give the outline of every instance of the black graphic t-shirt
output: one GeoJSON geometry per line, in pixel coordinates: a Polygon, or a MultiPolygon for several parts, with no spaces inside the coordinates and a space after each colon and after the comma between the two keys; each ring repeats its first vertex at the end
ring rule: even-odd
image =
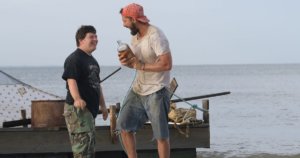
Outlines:
{"type": "MultiPolygon", "coordinates": [[[[65,61],[64,66],[64,71],[62,77],[63,79],[67,81],[67,79],[74,79],[76,80],[80,96],[86,102],[88,110],[91,112],[94,118],[96,117],[99,110],[100,85],[100,68],[97,62],[94,58],[94,57],[87,54],[80,49],[76,49],[73,53],[69,55],[65,61]]],[[[74,104],[74,100],[71,95],[68,85],[67,83],[66,86],[67,90],[66,103],[72,105],[74,104]]]]}

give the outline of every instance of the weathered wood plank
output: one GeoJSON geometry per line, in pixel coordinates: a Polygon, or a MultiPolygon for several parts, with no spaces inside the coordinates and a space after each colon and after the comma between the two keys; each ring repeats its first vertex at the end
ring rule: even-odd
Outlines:
{"type": "Polygon", "coordinates": [[[24,126],[28,126],[26,125],[31,124],[31,119],[20,119],[22,120],[9,121],[3,122],[2,126],[5,128],[8,127],[24,126]]]}
{"type": "MultiPolygon", "coordinates": [[[[71,151],[67,129],[64,128],[60,129],[43,129],[21,128],[4,128],[0,130],[0,154],[6,154],[29,153],[67,153],[71,151]]],[[[170,139],[171,149],[199,148],[209,148],[210,144],[210,140],[209,125],[205,124],[201,126],[196,128],[190,128],[190,137],[188,138],[181,134],[174,128],[170,125],[170,139]]],[[[123,150],[119,142],[115,144],[111,143],[110,132],[110,126],[102,126],[96,128],[96,152],[109,151],[121,151],[123,150]]],[[[138,131],[136,136],[137,142],[137,150],[145,150],[156,149],[156,142],[152,140],[152,130],[150,125],[145,125],[145,127],[138,131]]]]}
{"type": "Polygon", "coordinates": [[[170,83],[169,88],[170,93],[170,97],[171,99],[173,95],[178,87],[178,84],[175,78],[173,78],[170,83]]]}

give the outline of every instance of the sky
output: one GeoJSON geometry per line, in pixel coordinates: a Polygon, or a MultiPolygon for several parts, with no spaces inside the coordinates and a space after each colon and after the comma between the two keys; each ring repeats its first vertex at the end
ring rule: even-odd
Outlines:
{"type": "Polygon", "coordinates": [[[81,25],[93,25],[97,30],[99,42],[96,51],[92,54],[98,61],[100,65],[119,65],[117,54],[117,40],[121,40],[129,44],[131,37],[129,29],[123,27],[119,10],[126,5],[134,2],[143,6],[145,15],[150,19],[150,24],[157,26],[164,32],[169,41],[174,65],[238,64],[255,64],[300,63],[300,1],[296,0],[182,0],[142,0],[138,1],[120,0],[47,0],[0,0],[0,47],[0,67],[15,66],[62,66],[66,57],[76,49],[75,33],[81,25]]]}

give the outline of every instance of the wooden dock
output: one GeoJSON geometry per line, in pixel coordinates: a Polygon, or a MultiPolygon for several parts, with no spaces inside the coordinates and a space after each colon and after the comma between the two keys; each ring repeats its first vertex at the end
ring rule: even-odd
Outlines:
{"type": "MultiPolygon", "coordinates": [[[[24,127],[22,128],[0,128],[0,158],[71,158],[72,154],[70,142],[66,127],[42,128],[30,128],[24,127]]],[[[169,124],[170,136],[171,158],[196,158],[196,148],[210,148],[210,137],[209,116],[209,112],[203,112],[203,123],[199,124],[179,125],[178,127],[184,132],[188,126],[188,132],[189,136],[187,137],[179,132],[173,125],[169,124]]],[[[112,140],[110,126],[96,126],[96,157],[115,158],[127,158],[126,154],[123,150],[122,146],[118,139],[115,143],[112,140]]],[[[136,135],[138,156],[144,158],[158,158],[156,141],[153,138],[151,124],[145,124],[143,128],[138,131],[136,135]]],[[[208,100],[203,100],[203,108],[207,110],[209,109],[209,105],[208,100]]]]}
{"type": "MultiPolygon", "coordinates": [[[[46,129],[20,128],[2,128],[0,131],[0,157],[27,157],[53,157],[54,154],[59,157],[68,158],[71,154],[71,145],[70,147],[68,132],[66,128],[46,129]]],[[[196,148],[210,148],[210,139],[209,124],[202,124],[200,127],[189,127],[190,133],[188,138],[181,134],[170,124],[170,141],[172,152],[172,158],[181,157],[183,153],[185,158],[191,157],[196,158],[196,148]]],[[[110,131],[110,126],[101,126],[96,128],[96,150],[97,154],[107,158],[108,157],[126,157],[126,154],[124,153],[119,141],[114,144],[111,142],[110,131]]],[[[152,140],[152,132],[151,125],[146,125],[136,134],[137,144],[137,149],[140,157],[157,157],[156,142],[152,140]]]]}
{"type": "MultiPolygon", "coordinates": [[[[37,101],[32,101],[33,98],[29,98],[32,102],[31,111],[31,118],[26,118],[26,111],[21,109],[21,120],[7,121],[3,122],[3,128],[0,128],[0,158],[73,158],[68,132],[65,126],[64,118],[62,116],[64,100],[50,100],[46,99],[37,101]],[[15,126],[24,126],[17,128],[15,126]],[[52,108],[48,110],[46,107],[52,108]],[[56,119],[52,117],[56,115],[56,119]],[[53,114],[50,112],[56,112],[53,114]]],[[[203,119],[198,123],[191,123],[187,125],[180,125],[175,128],[176,126],[169,124],[170,136],[171,158],[196,158],[196,148],[210,148],[210,142],[209,107],[209,100],[202,100],[202,109],[197,108],[203,112],[203,119]],[[181,134],[182,132],[187,132],[189,136],[181,134]]],[[[96,145],[95,149],[96,153],[96,157],[115,158],[127,158],[126,154],[123,150],[121,143],[115,136],[113,130],[114,132],[117,109],[114,107],[110,109],[110,126],[100,126],[96,127],[96,145]]],[[[136,136],[138,156],[142,158],[158,158],[156,141],[153,138],[151,124],[145,124],[145,126],[137,132],[136,136]]],[[[178,86],[174,77],[170,85],[170,98],[174,95],[179,99],[171,100],[171,103],[184,102],[191,100],[201,99],[218,96],[230,94],[230,92],[225,92],[192,97],[185,98],[181,98],[173,94],[178,86]]],[[[27,86],[32,89],[32,87],[6,74],[5,75],[19,83],[27,86]]],[[[5,103],[5,107],[9,107],[9,103],[5,103]]],[[[42,91],[38,91],[44,94],[49,94],[42,91]]],[[[15,108],[19,107],[17,102],[15,108]]]]}

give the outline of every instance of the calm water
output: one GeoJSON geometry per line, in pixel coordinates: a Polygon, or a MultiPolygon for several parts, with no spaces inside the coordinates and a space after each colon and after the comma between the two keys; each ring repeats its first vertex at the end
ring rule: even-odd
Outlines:
{"type": "MultiPolygon", "coordinates": [[[[285,157],[300,158],[300,64],[292,64],[288,65],[226,65],[204,66],[175,66],[171,75],[176,78],[179,86],[176,92],[178,96],[187,97],[227,91],[231,91],[231,95],[210,98],[211,149],[198,149],[198,157],[211,157],[222,158],[226,157],[281,158],[285,157]]],[[[65,82],[61,79],[62,67],[28,67],[26,68],[1,68],[1,69],[24,82],[41,89],[63,97],[66,95],[65,82]]],[[[107,105],[121,102],[129,87],[136,72],[124,68],[109,79],[102,83],[106,99],[107,105]]],[[[116,67],[102,67],[101,72],[102,79],[111,72],[118,68],[116,67]]],[[[198,100],[191,103],[200,105],[202,101],[198,100]]],[[[179,106],[187,106],[184,103],[179,106]]],[[[200,118],[202,113],[198,112],[200,118]]]]}

